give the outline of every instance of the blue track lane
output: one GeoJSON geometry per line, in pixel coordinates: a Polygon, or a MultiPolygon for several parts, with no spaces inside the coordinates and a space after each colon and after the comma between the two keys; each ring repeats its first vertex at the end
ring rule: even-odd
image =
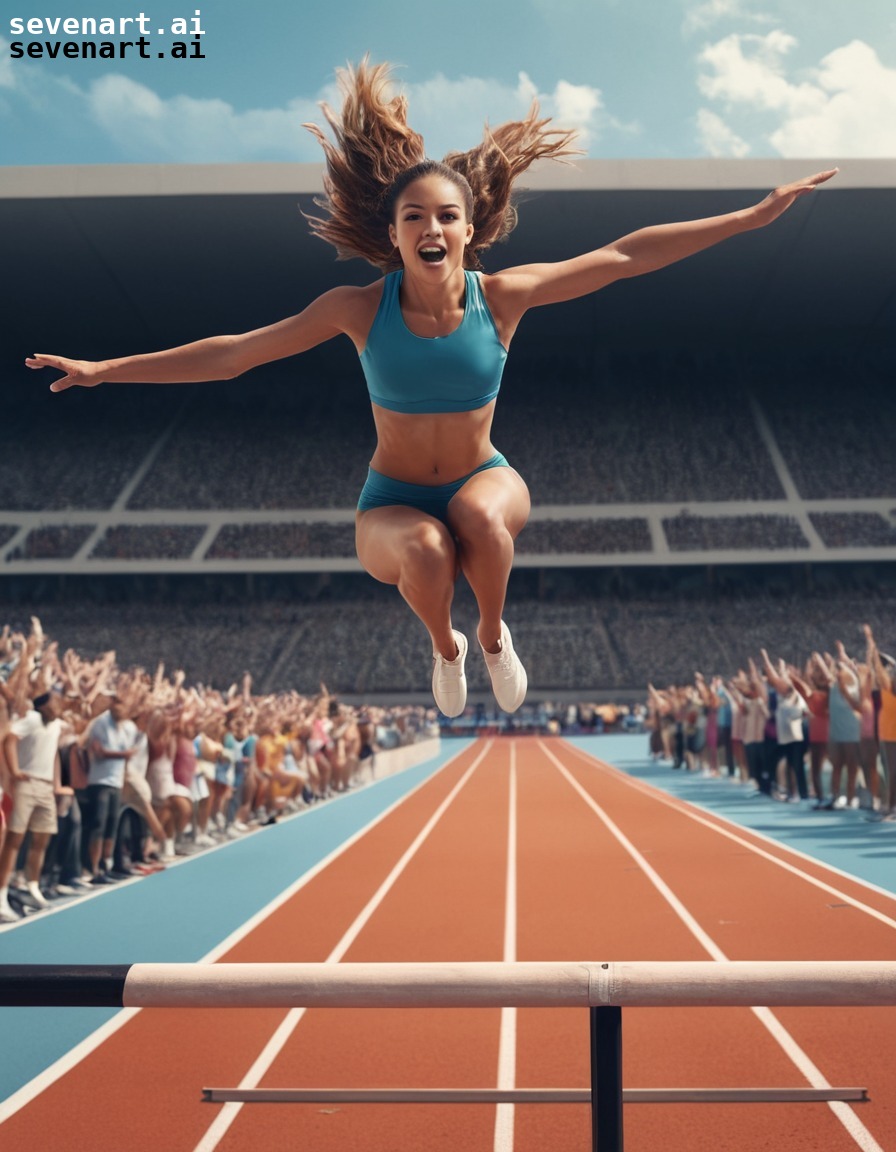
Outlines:
{"type": "Polygon", "coordinates": [[[896,823],[869,823],[863,810],[813,811],[811,802],[796,804],[781,803],[755,794],[750,789],[732,784],[725,777],[707,778],[682,770],[673,770],[670,763],[650,760],[646,735],[570,738],[572,745],[667,793],[725,818],[735,824],[754,831],[821,862],[896,895],[896,823]]]}
{"type": "MultiPolygon", "coordinates": [[[[186,859],[181,865],[144,879],[101,890],[98,895],[71,902],[50,915],[38,915],[0,933],[0,963],[126,964],[136,962],[198,962],[322,860],[433,775],[471,743],[467,740],[446,741],[439,756],[215,850],[186,859]]],[[[0,1009],[0,1033],[4,1038],[4,1060],[0,1068],[0,1101],[6,1099],[117,1014],[115,1009],[0,1009]]]]}

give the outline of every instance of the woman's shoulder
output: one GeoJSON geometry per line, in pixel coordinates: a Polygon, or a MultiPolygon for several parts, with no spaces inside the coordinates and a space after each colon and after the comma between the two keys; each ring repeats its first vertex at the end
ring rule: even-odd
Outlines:
{"type": "Polygon", "coordinates": [[[339,285],[326,291],[316,298],[315,304],[318,309],[331,309],[335,315],[344,316],[377,307],[388,277],[382,276],[366,285],[339,285]]]}
{"type": "Polygon", "coordinates": [[[340,326],[353,340],[360,350],[366,344],[366,339],[377,313],[387,280],[385,275],[368,284],[361,286],[343,285],[333,289],[318,300],[322,301],[326,300],[334,310],[334,315],[338,315],[340,326]]]}
{"type": "Polygon", "coordinates": [[[526,274],[526,269],[519,267],[513,267],[493,273],[476,273],[482,294],[497,327],[500,338],[505,347],[509,347],[510,342],[523,315],[527,311],[532,280],[526,274]]]}

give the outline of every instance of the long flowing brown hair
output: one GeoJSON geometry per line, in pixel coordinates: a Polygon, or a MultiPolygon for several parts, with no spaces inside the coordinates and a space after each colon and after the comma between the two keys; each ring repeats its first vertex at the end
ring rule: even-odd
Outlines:
{"type": "Polygon", "coordinates": [[[518,222],[511,198],[514,181],[538,159],[558,159],[575,154],[575,131],[548,127],[550,119],[541,117],[535,101],[524,119],[485,129],[482,143],[465,152],[450,152],[441,163],[427,159],[422,137],[407,124],[407,98],[393,92],[389,64],[371,65],[366,58],[360,65],[337,72],[344,103],[339,114],[325,104],[320,105],[335,140],[331,141],[317,124],[304,124],[320,142],[325,154],[324,196],[314,200],[327,217],[307,216],[313,233],[335,246],[340,260],[360,257],[386,272],[402,267],[400,256],[389,240],[388,231],[396,198],[412,179],[434,172],[454,182],[463,193],[474,235],[465,252],[465,266],[480,268],[479,254],[509,234],[518,222]]]}

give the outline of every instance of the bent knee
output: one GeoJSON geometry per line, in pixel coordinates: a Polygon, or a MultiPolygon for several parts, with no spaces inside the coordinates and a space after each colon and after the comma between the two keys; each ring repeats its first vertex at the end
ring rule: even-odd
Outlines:
{"type": "Polygon", "coordinates": [[[503,509],[481,498],[473,498],[452,503],[450,511],[452,527],[461,541],[467,541],[473,539],[479,540],[485,537],[502,537],[508,534],[514,537],[523,524],[514,530],[507,523],[503,509]]]}
{"type": "Polygon", "coordinates": [[[356,538],[357,553],[365,570],[377,580],[390,584],[399,584],[408,573],[433,572],[445,567],[454,567],[456,559],[456,547],[451,532],[443,523],[427,515],[414,520],[404,517],[360,525],[356,538]]]}
{"type": "Polygon", "coordinates": [[[402,543],[401,567],[403,572],[408,569],[424,569],[437,568],[447,564],[453,565],[456,551],[453,537],[447,527],[439,521],[429,519],[418,523],[408,530],[402,543]]]}

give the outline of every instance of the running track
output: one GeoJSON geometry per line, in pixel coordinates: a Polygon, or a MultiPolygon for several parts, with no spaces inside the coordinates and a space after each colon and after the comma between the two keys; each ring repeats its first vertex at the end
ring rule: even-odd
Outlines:
{"type": "MultiPolygon", "coordinates": [[[[890,959],[896,955],[896,898],[658,789],[595,758],[605,744],[505,737],[451,745],[441,758],[151,878],[118,888],[0,934],[2,961],[125,962],[138,960],[319,961],[890,959]]],[[[563,1152],[590,1148],[589,1110],[583,1106],[212,1105],[199,1103],[201,1087],[585,1087],[588,1080],[588,1014],[583,1010],[128,1011],[116,1014],[7,1010],[1,1018],[6,1104],[0,1104],[0,1146],[7,1152],[127,1147],[132,1152],[274,1152],[278,1149],[563,1152]],[[74,1051],[45,1071],[35,1071],[49,1034],[74,1051]]],[[[896,1054],[896,1009],[626,1009],[622,1014],[626,1087],[868,1087],[866,1104],[628,1105],[625,1111],[626,1149],[841,1152],[896,1151],[896,1102],[891,1083],[896,1054]]],[[[878,850],[892,852],[893,842],[879,838],[878,850]]]]}

